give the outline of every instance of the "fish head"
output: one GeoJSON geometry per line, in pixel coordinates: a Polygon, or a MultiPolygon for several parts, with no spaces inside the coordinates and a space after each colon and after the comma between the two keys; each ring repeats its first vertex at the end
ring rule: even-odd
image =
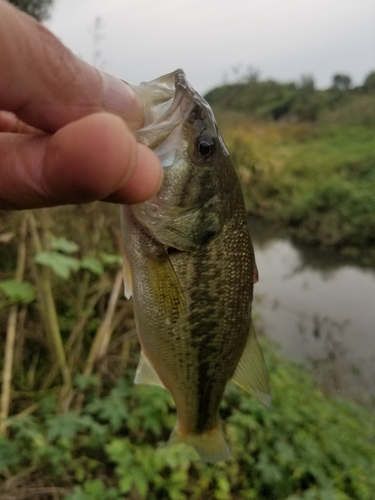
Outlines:
{"type": "Polygon", "coordinates": [[[154,150],[163,165],[163,181],[159,192],[148,201],[133,206],[133,211],[136,218],[157,240],[167,247],[173,247],[179,250],[194,250],[199,248],[220,232],[230,207],[228,203],[228,192],[238,181],[229,153],[219,131],[212,111],[209,105],[189,84],[183,71],[180,69],[151,82],[132,87],[145,106],[145,126],[135,133],[137,140],[154,150]]]}

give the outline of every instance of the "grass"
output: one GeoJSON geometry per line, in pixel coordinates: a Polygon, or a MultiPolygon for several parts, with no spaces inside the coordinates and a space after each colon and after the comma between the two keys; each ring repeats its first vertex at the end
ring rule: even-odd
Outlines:
{"type": "Polygon", "coordinates": [[[239,172],[249,212],[288,228],[298,239],[317,246],[334,248],[369,265],[373,265],[375,254],[375,137],[373,128],[362,124],[352,125],[336,123],[327,115],[316,123],[261,122],[255,123],[240,114],[223,112],[219,110],[217,114],[221,129],[239,172]]]}

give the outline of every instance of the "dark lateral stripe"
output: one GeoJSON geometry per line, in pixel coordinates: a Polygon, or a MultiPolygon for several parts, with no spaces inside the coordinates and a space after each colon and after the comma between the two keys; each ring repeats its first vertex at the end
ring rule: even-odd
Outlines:
{"type": "Polygon", "coordinates": [[[218,399],[215,393],[215,380],[212,376],[213,367],[212,360],[217,358],[219,353],[215,337],[215,333],[220,325],[220,318],[215,317],[216,311],[215,304],[216,298],[210,296],[209,284],[211,280],[209,279],[208,274],[216,273],[220,272],[217,263],[212,260],[207,261],[208,251],[201,251],[201,258],[197,258],[192,279],[192,288],[190,322],[191,348],[196,352],[197,364],[197,399],[198,405],[196,415],[195,432],[201,433],[207,430],[211,420],[216,416],[212,414],[215,406],[213,403],[218,399]]]}

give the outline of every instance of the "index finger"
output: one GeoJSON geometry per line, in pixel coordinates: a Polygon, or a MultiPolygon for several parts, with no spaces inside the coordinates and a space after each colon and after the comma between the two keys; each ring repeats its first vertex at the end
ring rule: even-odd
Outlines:
{"type": "Polygon", "coordinates": [[[105,73],[100,72],[75,56],[51,33],[39,23],[29,16],[21,12],[7,2],[0,0],[0,108],[14,113],[22,120],[35,127],[48,132],[54,132],[69,123],[96,112],[107,111],[120,115],[133,131],[143,125],[143,108],[133,91],[123,82],[105,73]]]}

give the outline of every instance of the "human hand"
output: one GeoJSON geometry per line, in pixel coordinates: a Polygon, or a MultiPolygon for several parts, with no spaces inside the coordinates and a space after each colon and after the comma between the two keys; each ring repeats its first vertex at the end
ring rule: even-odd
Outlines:
{"type": "Polygon", "coordinates": [[[152,196],[159,188],[162,176],[162,169],[156,156],[152,151],[136,142],[132,132],[143,125],[143,110],[134,93],[126,84],[108,74],[102,73],[77,58],[46,29],[32,18],[19,11],[4,0],[0,0],[0,209],[23,209],[102,200],[120,203],[134,203],[143,201],[152,196]]]}

